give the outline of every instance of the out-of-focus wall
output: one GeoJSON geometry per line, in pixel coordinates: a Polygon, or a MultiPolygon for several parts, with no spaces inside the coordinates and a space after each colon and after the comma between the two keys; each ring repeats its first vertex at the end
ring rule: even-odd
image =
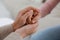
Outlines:
{"type": "Polygon", "coordinates": [[[40,0],[40,3],[37,3],[33,1],[27,0],[3,0],[3,1],[6,6],[11,12],[13,16],[13,18],[15,18],[19,11],[24,8],[30,6],[39,7],[41,5],[41,1],[43,0],[40,0]]]}
{"type": "Polygon", "coordinates": [[[5,6],[2,2],[1,0],[0,1],[0,18],[7,18],[11,17],[11,15],[7,8],[5,6]]]}
{"type": "MultiPolygon", "coordinates": [[[[35,0],[35,2],[32,2],[28,0],[3,0],[4,3],[11,12],[11,13],[13,16],[13,18],[15,18],[19,11],[24,8],[32,5],[32,6],[36,7],[40,7],[40,6],[42,3],[41,4],[42,0],[40,0],[40,2],[39,4],[37,0],[37,4],[35,0]]],[[[53,16],[56,17],[60,17],[60,4],[58,4],[57,7],[54,8],[54,9],[49,16],[49,17],[53,16]]]]}

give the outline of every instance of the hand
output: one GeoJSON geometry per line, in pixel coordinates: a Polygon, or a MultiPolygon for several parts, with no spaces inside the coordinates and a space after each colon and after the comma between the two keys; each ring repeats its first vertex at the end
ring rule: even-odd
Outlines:
{"type": "Polygon", "coordinates": [[[36,8],[32,7],[31,8],[33,11],[33,15],[31,16],[27,19],[27,23],[29,24],[37,22],[40,18],[41,17],[40,10],[36,8]]]}
{"type": "Polygon", "coordinates": [[[19,13],[14,23],[13,23],[13,28],[15,30],[22,27],[20,27],[27,23],[28,24],[34,23],[37,22],[40,17],[40,10],[37,9],[37,8],[34,8],[34,7],[29,7],[22,10],[19,13]],[[29,17],[26,15],[27,17],[25,18],[25,16],[22,16],[25,15],[26,13],[29,12],[28,15],[31,14],[29,17]],[[31,11],[32,10],[32,11],[31,11]],[[30,11],[30,12],[29,11],[30,11]],[[32,14],[33,13],[33,14],[32,14]]]}
{"type": "Polygon", "coordinates": [[[27,18],[33,14],[33,11],[31,10],[25,13],[21,13],[23,12],[19,13],[19,17],[18,15],[13,25],[14,29],[15,30],[19,28],[25,24],[26,24],[26,22],[27,18]]]}
{"type": "Polygon", "coordinates": [[[16,30],[15,32],[17,33],[23,38],[35,32],[37,27],[38,27],[38,23],[33,23],[35,24],[29,24],[25,26],[23,26],[23,27],[16,30]]]}

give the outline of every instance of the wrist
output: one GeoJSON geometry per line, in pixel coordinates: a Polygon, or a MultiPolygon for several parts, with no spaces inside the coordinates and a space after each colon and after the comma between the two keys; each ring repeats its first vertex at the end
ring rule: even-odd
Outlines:
{"type": "Polygon", "coordinates": [[[13,28],[13,30],[14,32],[17,28],[17,24],[15,23],[12,24],[13,28]]]}

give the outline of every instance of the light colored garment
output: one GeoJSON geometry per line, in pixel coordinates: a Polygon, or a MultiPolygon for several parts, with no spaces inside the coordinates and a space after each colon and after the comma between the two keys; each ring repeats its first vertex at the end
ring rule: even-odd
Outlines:
{"type": "Polygon", "coordinates": [[[54,27],[52,26],[53,27],[40,31],[42,30],[37,31],[36,33],[31,36],[31,40],[60,40],[60,25],[55,26],[54,27]]]}
{"type": "MultiPolygon", "coordinates": [[[[3,40],[4,39],[4,40],[14,40],[14,38],[17,38],[17,40],[19,39],[20,40],[20,36],[19,35],[13,32],[13,28],[11,24],[9,25],[2,26],[0,27],[0,40],[3,40]],[[10,38],[11,36],[12,38],[10,38]]],[[[10,12],[5,7],[1,0],[0,0],[0,18],[3,18],[4,17],[5,18],[5,17],[10,17],[10,12]]],[[[1,20],[0,21],[1,21],[1,20]]],[[[1,22],[0,22],[1,23],[1,22]]]]}
{"type": "Polygon", "coordinates": [[[5,38],[7,36],[12,32],[13,32],[13,30],[12,25],[6,25],[2,27],[0,27],[0,38],[1,40],[5,38]]]}
{"type": "Polygon", "coordinates": [[[16,34],[18,33],[12,32],[11,34],[7,36],[4,40],[21,40],[23,39],[19,36],[21,35],[16,34]]]}
{"type": "Polygon", "coordinates": [[[12,25],[7,25],[3,27],[0,27],[0,40],[4,40],[2,39],[7,40],[21,40],[20,35],[16,34],[18,33],[13,32],[13,30],[12,25]]]}
{"type": "MultiPolygon", "coordinates": [[[[0,40],[22,40],[20,37],[20,35],[14,32],[13,33],[13,28],[11,24],[8,25],[0,26],[0,40]]],[[[10,14],[1,1],[1,0],[0,1],[0,18],[5,17],[3,18],[7,17],[10,17],[10,14]]]]}

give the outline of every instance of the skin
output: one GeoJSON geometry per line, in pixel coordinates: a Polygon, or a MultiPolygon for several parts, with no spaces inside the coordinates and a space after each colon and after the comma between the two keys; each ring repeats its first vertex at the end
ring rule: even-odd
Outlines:
{"type": "Polygon", "coordinates": [[[23,26],[23,27],[16,30],[16,31],[14,32],[19,34],[21,38],[24,38],[29,35],[35,32],[37,27],[38,27],[38,23],[33,23],[35,24],[30,24],[23,26]]]}
{"type": "Polygon", "coordinates": [[[20,28],[25,25],[29,24],[33,24],[33,23],[37,22],[40,17],[40,11],[37,9],[33,7],[30,7],[26,8],[20,11],[14,23],[12,24],[13,26],[14,31],[19,28],[20,28]]]}
{"type": "Polygon", "coordinates": [[[17,33],[23,38],[35,32],[37,27],[38,27],[38,23],[37,22],[40,16],[40,11],[38,9],[31,7],[27,7],[29,8],[26,8],[20,11],[14,23],[12,24],[13,26],[14,31],[17,33]],[[36,18],[37,18],[37,19],[36,20],[36,18]]]}
{"type": "Polygon", "coordinates": [[[18,16],[16,21],[14,22],[13,27],[14,25],[14,30],[15,30],[22,27],[26,22],[26,19],[30,16],[31,16],[33,11],[32,10],[28,12],[23,15],[23,13],[18,14],[21,16],[18,16]]]}
{"type": "Polygon", "coordinates": [[[37,22],[40,17],[43,17],[50,13],[51,10],[58,4],[58,2],[60,2],[60,0],[48,0],[40,7],[40,10],[33,7],[28,7],[28,8],[22,10],[22,11],[19,12],[19,14],[16,19],[15,22],[13,23],[13,28],[14,28],[14,30],[16,30],[15,32],[17,33],[20,34],[21,37],[23,37],[23,38],[26,37],[28,35],[34,32],[33,31],[35,31],[36,28],[38,26],[36,25],[37,23],[36,22],[37,22]],[[30,10],[32,10],[31,12],[30,10]],[[23,25],[25,25],[23,26],[23,25]],[[19,29],[19,28],[21,28],[19,29]],[[22,15],[21,15],[22,14],[22,15]],[[27,14],[28,14],[28,15],[27,14]],[[27,15],[27,16],[26,15],[27,15]],[[26,16],[26,17],[25,16],[26,16]],[[36,23],[36,24],[35,24],[36,23]],[[17,30],[16,29],[17,29],[17,30]]]}
{"type": "Polygon", "coordinates": [[[39,9],[41,14],[41,17],[45,17],[46,15],[50,14],[50,13],[53,9],[53,8],[57,7],[56,6],[60,1],[60,0],[46,0],[40,7],[39,9]]]}
{"type": "MultiPolygon", "coordinates": [[[[27,19],[27,23],[26,21],[27,24],[31,23],[35,23],[40,17],[43,17],[50,13],[53,8],[60,2],[60,0],[48,0],[39,8],[41,9],[37,9],[33,7],[30,7],[26,8],[19,12],[19,13],[14,23],[13,22],[13,27],[15,30],[18,28],[19,28],[24,25],[26,23],[21,23],[23,24],[18,27],[17,26],[17,25],[15,25],[20,23],[19,20],[21,20],[21,14],[23,14],[31,10],[33,10],[33,15],[37,14],[35,15],[37,16],[34,16],[30,15],[27,19]],[[15,28],[14,28],[15,26],[17,27],[15,28]]],[[[24,21],[25,21],[23,17],[22,19],[24,21]]]]}

